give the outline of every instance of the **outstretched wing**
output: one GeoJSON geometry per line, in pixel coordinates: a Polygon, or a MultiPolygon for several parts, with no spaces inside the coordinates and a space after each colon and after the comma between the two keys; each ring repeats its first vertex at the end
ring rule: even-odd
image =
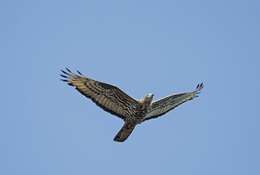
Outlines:
{"type": "Polygon", "coordinates": [[[203,87],[203,83],[199,84],[198,84],[195,91],[186,93],[182,93],[169,96],[159,100],[152,103],[151,106],[148,110],[147,114],[144,119],[143,121],[144,121],[159,117],[180,105],[188,101],[194,99],[192,98],[198,97],[198,95],[203,87]]]}
{"type": "Polygon", "coordinates": [[[60,75],[65,79],[61,80],[66,82],[70,85],[76,87],[74,88],[80,92],[80,93],[89,98],[99,106],[105,110],[106,111],[119,117],[124,120],[125,119],[133,114],[140,104],[134,99],[129,96],[121,90],[118,87],[91,79],[84,76],[78,71],[78,74],[72,73],[67,67],[66,70],[67,71],[61,70],[63,74],[60,75]]]}

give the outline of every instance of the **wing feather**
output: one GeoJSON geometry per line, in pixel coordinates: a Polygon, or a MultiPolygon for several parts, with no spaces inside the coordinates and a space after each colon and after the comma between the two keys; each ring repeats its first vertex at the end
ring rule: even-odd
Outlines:
{"type": "Polygon", "coordinates": [[[195,98],[196,97],[198,97],[198,95],[203,87],[203,83],[199,84],[198,84],[195,91],[186,93],[174,94],[159,100],[152,103],[150,109],[149,107],[148,112],[143,121],[144,121],[156,118],[161,116],[175,108],[180,105],[186,102],[195,98]]]}
{"type": "Polygon", "coordinates": [[[138,101],[129,96],[117,87],[114,86],[106,83],[101,82],[88,78],[84,76],[80,73],[76,74],[72,73],[69,69],[66,69],[67,71],[62,70],[63,75],[62,73],[61,75],[63,79],[61,80],[66,82],[70,85],[75,87],[80,93],[88,98],[89,98],[100,107],[106,111],[119,117],[123,119],[124,120],[128,117],[132,116],[136,112],[132,107],[132,106],[136,106],[136,108],[140,105],[138,101]]]}

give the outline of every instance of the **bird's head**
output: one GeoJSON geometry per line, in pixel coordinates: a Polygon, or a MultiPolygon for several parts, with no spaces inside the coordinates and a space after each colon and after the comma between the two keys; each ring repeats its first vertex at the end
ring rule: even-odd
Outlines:
{"type": "Polygon", "coordinates": [[[150,93],[148,94],[144,97],[143,102],[144,103],[147,105],[150,105],[153,99],[154,94],[150,93]]]}

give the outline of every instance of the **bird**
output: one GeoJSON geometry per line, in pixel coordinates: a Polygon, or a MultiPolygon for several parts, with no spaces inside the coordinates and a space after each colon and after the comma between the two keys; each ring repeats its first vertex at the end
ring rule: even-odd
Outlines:
{"type": "Polygon", "coordinates": [[[128,95],[123,91],[115,85],[109,84],[95,80],[83,75],[81,72],[74,73],[68,68],[64,68],[66,69],[61,69],[61,80],[72,86],[83,95],[88,98],[92,100],[96,105],[100,107],[104,110],[122,119],[124,123],[122,127],[115,136],[113,140],[117,142],[124,142],[130,135],[133,131],[137,125],[149,120],[157,118],[163,115],[172,110],[178,106],[197,97],[203,88],[204,87],[203,83],[199,83],[194,91],[175,94],[170,95],[155,101],[153,100],[154,94],[149,93],[139,100],[133,98],[128,95]]]}

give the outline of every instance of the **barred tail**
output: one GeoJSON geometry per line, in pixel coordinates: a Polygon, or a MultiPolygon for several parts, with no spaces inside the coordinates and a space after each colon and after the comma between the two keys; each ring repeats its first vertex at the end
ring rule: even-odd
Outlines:
{"type": "Polygon", "coordinates": [[[134,129],[136,125],[137,124],[126,122],[114,138],[114,141],[121,142],[123,142],[127,139],[134,129]]]}

